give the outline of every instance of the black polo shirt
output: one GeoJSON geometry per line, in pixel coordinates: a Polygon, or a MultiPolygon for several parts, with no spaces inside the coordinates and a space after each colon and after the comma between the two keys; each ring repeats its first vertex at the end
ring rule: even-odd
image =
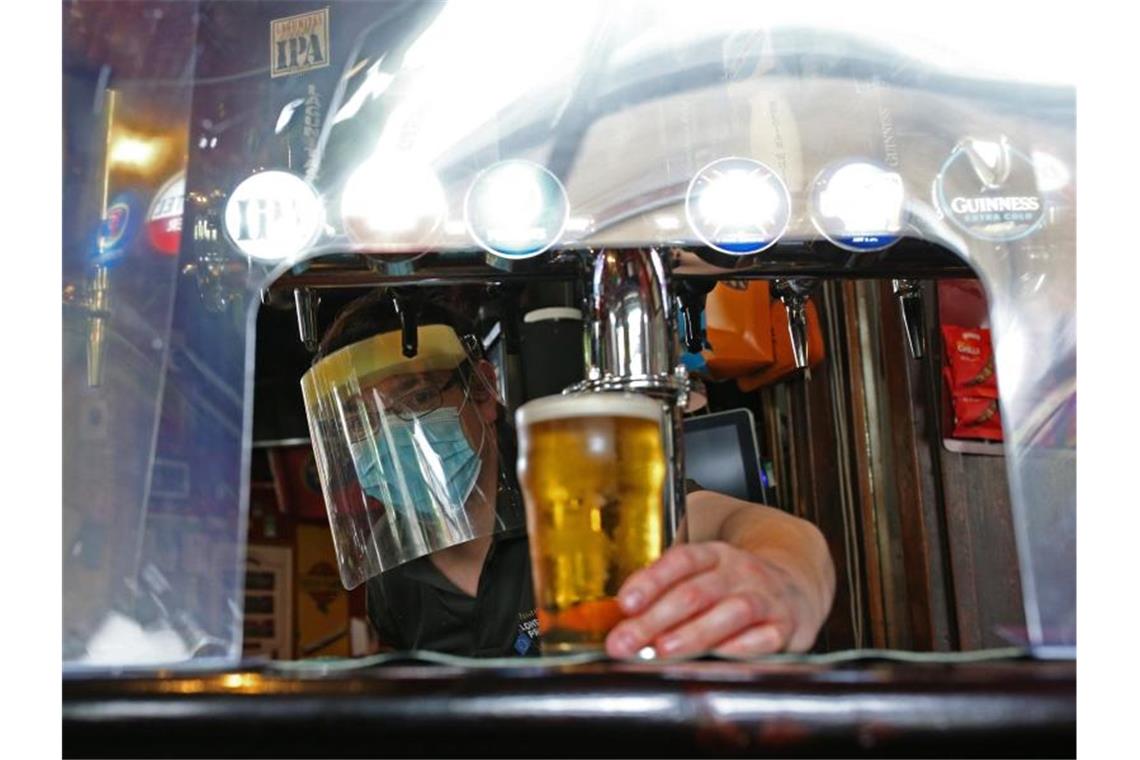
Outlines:
{"type": "Polygon", "coordinates": [[[473,657],[537,656],[539,632],[534,603],[524,505],[514,474],[516,454],[512,431],[500,430],[498,437],[501,464],[496,512],[503,521],[516,524],[520,527],[493,535],[481,572],[475,598],[458,588],[432,563],[429,555],[398,565],[367,581],[366,590],[368,615],[383,641],[401,651],[420,649],[473,657]]]}
{"type": "MultiPolygon", "coordinates": [[[[494,535],[483,565],[475,598],[469,595],[454,584],[425,556],[392,568],[369,580],[366,586],[368,615],[383,641],[399,651],[419,649],[472,657],[539,656],[539,632],[534,601],[528,542],[524,519],[517,529],[494,535]]],[[[515,449],[507,434],[499,436],[502,460],[512,466],[501,468],[496,510],[501,517],[525,515],[522,497],[514,475],[515,449]]],[[[687,493],[701,488],[696,482],[686,481],[687,493]]]]}

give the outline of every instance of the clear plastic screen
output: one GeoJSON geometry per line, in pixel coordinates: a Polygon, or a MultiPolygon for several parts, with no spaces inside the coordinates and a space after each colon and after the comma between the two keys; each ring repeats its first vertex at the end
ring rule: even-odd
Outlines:
{"type": "MultiPolygon", "coordinates": [[[[525,258],[540,267],[561,249],[656,245],[682,252],[681,275],[778,264],[824,241],[889,270],[893,261],[914,263],[913,239],[950,251],[979,273],[989,297],[1027,619],[1033,645],[1066,647],[1075,643],[1075,125],[1061,17],[1036,13],[1031,27],[951,9],[934,20],[923,6],[838,12],[833,7],[763,3],[78,3],[65,5],[65,77],[83,77],[87,90],[65,97],[65,149],[88,139],[106,111],[91,111],[96,92],[118,87],[124,102],[156,102],[186,163],[185,209],[177,258],[146,259],[141,236],[135,246],[99,280],[90,258],[104,216],[112,239],[123,219],[102,209],[104,148],[75,153],[65,180],[65,286],[105,282],[110,294],[101,388],[87,388],[85,365],[91,310],[76,309],[65,321],[64,595],[65,663],[138,664],[133,638],[156,631],[183,648],[155,649],[147,662],[185,663],[238,656],[252,373],[252,324],[264,289],[281,275],[354,259],[352,253],[417,255],[427,250],[497,264],[525,258]],[[107,640],[124,645],[102,650],[95,644],[107,619],[126,625],[107,640]],[[106,430],[89,430],[93,406],[105,413],[106,430]]],[[[141,187],[149,199],[174,175],[174,164],[141,187]]],[[[464,276],[493,278],[493,269],[473,267],[464,276]]]]}

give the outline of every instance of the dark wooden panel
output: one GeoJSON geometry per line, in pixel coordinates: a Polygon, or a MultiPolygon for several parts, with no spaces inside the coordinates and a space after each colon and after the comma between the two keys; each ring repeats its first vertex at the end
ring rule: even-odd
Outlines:
{"type": "Polygon", "coordinates": [[[857,564],[849,562],[841,494],[841,476],[839,472],[829,381],[835,357],[828,355],[822,364],[812,369],[811,378],[794,381],[791,387],[795,422],[799,440],[796,476],[801,485],[797,514],[815,524],[827,539],[836,572],[836,592],[831,613],[821,632],[818,648],[825,651],[836,651],[860,646],[854,622],[852,583],[862,583],[857,564]],[[852,570],[856,570],[856,578],[851,577],[852,570]]]}
{"type": "Polygon", "coordinates": [[[949,601],[943,565],[939,486],[934,459],[938,443],[937,429],[929,386],[931,378],[926,359],[912,358],[899,306],[888,281],[879,283],[883,359],[887,369],[884,375],[884,400],[892,432],[889,443],[895,493],[894,503],[898,513],[912,648],[920,650],[949,650],[955,643],[948,612],[949,601]]]}
{"type": "Polygon", "coordinates": [[[1004,458],[954,453],[943,449],[940,453],[943,471],[951,566],[953,574],[960,645],[963,650],[1000,646],[1008,642],[999,633],[1002,626],[1020,630],[1024,625],[1020,579],[1004,458]]]}
{"type": "Polygon", "coordinates": [[[886,613],[883,593],[884,583],[881,572],[881,564],[871,474],[872,465],[868,446],[871,422],[868,418],[863,400],[866,394],[862,368],[864,347],[859,330],[860,317],[857,305],[857,283],[845,282],[841,285],[844,335],[848,351],[846,369],[850,384],[851,430],[855,480],[861,531],[871,646],[888,647],[886,613]]]}

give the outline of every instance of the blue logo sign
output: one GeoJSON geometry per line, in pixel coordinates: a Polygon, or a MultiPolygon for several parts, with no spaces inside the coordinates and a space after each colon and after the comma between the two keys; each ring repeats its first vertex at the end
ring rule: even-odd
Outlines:
{"type": "Polygon", "coordinates": [[[128,193],[123,193],[112,199],[101,222],[97,240],[97,250],[93,260],[95,264],[106,265],[119,259],[134,235],[139,223],[135,209],[137,205],[132,195],[128,193]]]}

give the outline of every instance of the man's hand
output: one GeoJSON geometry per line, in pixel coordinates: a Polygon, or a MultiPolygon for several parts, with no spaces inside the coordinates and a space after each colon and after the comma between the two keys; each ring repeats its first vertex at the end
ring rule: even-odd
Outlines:
{"type": "Polygon", "coordinates": [[[803,652],[811,648],[830,606],[830,592],[825,600],[797,565],[797,557],[783,552],[746,551],[721,540],[673,546],[654,564],[631,575],[619,591],[618,602],[628,617],[612,630],[606,640],[607,654],[618,659],[635,656],[643,647],[652,646],[661,658],[713,652],[733,656],[754,656],[782,651],[803,652]]]}

